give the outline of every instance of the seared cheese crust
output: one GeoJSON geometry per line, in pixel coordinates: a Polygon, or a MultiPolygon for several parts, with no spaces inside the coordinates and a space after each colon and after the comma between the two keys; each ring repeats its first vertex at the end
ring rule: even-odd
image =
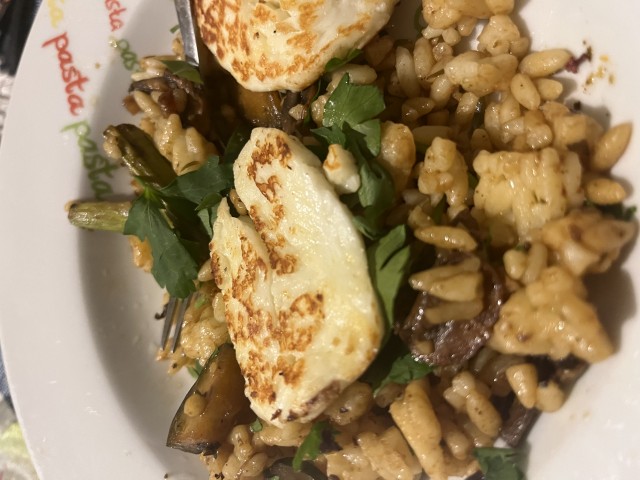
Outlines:
{"type": "Polygon", "coordinates": [[[222,66],[231,73],[242,86],[252,91],[267,91],[284,89],[299,91],[312,84],[322,73],[327,62],[334,57],[344,57],[349,50],[362,47],[388,22],[397,0],[195,0],[196,16],[204,42],[214,54],[222,66]]]}
{"type": "Polygon", "coordinates": [[[234,164],[234,174],[237,193],[247,208],[250,217],[233,218],[225,200],[219,207],[211,249],[215,279],[223,294],[229,331],[246,384],[245,392],[257,416],[278,426],[291,421],[310,421],[320,414],[339,393],[362,374],[377,354],[383,331],[383,325],[375,291],[370,280],[363,241],[352,223],[351,215],[323,175],[320,161],[296,139],[277,129],[253,129],[251,138],[234,164]]]}

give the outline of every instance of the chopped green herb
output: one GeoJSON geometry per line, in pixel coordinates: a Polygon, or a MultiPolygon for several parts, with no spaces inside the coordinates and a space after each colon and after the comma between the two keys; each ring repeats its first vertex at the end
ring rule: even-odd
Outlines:
{"type": "Polygon", "coordinates": [[[618,220],[627,221],[631,221],[634,219],[637,212],[637,207],[633,206],[627,207],[621,203],[610,205],[597,205],[591,202],[587,201],[584,205],[593,207],[599,209],[603,214],[611,216],[618,220]]]}
{"type": "Polygon", "coordinates": [[[203,369],[203,366],[197,361],[196,361],[193,366],[191,366],[187,367],[188,372],[195,378],[197,379],[200,375],[203,369]]]}
{"type": "Polygon", "coordinates": [[[323,120],[323,126],[328,127],[335,125],[341,128],[345,122],[354,127],[375,117],[381,113],[385,107],[383,97],[380,91],[376,86],[370,85],[355,85],[350,83],[348,74],[345,74],[327,101],[324,109],[323,120]]]}
{"type": "Polygon", "coordinates": [[[204,198],[197,208],[197,213],[210,238],[213,236],[213,225],[217,217],[217,210],[223,197],[219,194],[214,192],[204,198]]]}
{"type": "Polygon", "coordinates": [[[194,259],[187,244],[178,235],[172,228],[162,210],[161,204],[150,190],[146,189],[144,194],[137,198],[133,203],[126,222],[123,233],[137,236],[142,241],[148,238],[154,258],[151,272],[159,285],[166,288],[170,295],[180,298],[186,298],[191,292],[195,291],[195,280],[197,276],[199,266],[194,259]]]}
{"type": "Polygon", "coordinates": [[[526,243],[518,243],[514,248],[515,251],[523,252],[527,252],[529,250],[530,246],[526,243]]]}
{"type": "Polygon", "coordinates": [[[369,153],[375,157],[380,154],[381,144],[381,125],[379,119],[372,119],[353,126],[354,130],[361,133],[364,137],[364,142],[369,153]]]}
{"type": "Polygon", "coordinates": [[[393,326],[395,301],[399,289],[406,279],[410,262],[410,248],[407,244],[407,228],[403,225],[396,227],[375,243],[370,246],[367,252],[371,278],[382,303],[383,309],[387,322],[387,339],[393,326]]]}
{"type": "Polygon", "coordinates": [[[362,54],[362,50],[355,48],[349,51],[344,58],[339,58],[335,57],[328,61],[325,67],[325,72],[330,73],[340,68],[349,63],[356,58],[362,54]]]}
{"type": "Polygon", "coordinates": [[[255,418],[257,419],[249,426],[251,432],[255,433],[258,432],[262,431],[263,427],[263,425],[260,419],[259,418],[255,418]]]}
{"type": "Polygon", "coordinates": [[[209,295],[202,291],[199,291],[196,299],[194,302],[194,306],[196,309],[200,309],[202,307],[206,304],[211,302],[211,297],[210,299],[209,295]]]}
{"type": "Polygon", "coordinates": [[[144,195],[133,202],[123,233],[137,235],[142,241],[148,237],[154,261],[152,272],[160,286],[166,287],[170,294],[179,298],[184,298],[195,289],[194,281],[197,277],[198,266],[208,257],[207,241],[212,236],[212,225],[218,205],[222,197],[220,193],[228,191],[233,185],[232,164],[221,164],[218,157],[212,157],[199,169],[176,178],[168,185],[158,190],[146,186],[144,195]]]}
{"type": "Polygon", "coordinates": [[[433,367],[432,366],[422,362],[416,361],[410,353],[400,357],[399,357],[392,363],[391,368],[387,376],[380,382],[379,386],[375,389],[374,394],[375,394],[386,385],[390,383],[395,383],[403,385],[424,377],[433,371],[433,367]]]}
{"type": "Polygon", "coordinates": [[[338,144],[344,147],[347,143],[347,138],[345,132],[335,124],[330,127],[321,127],[313,130],[313,133],[325,140],[328,145],[334,144],[338,144]]]}
{"type": "Polygon", "coordinates": [[[247,142],[249,141],[252,129],[249,125],[241,125],[233,132],[226,145],[224,154],[222,158],[222,163],[225,164],[233,163],[237,158],[240,152],[247,142]]]}
{"type": "Polygon", "coordinates": [[[383,96],[377,87],[370,85],[355,85],[350,83],[348,76],[345,74],[325,105],[322,127],[312,130],[315,135],[327,145],[338,144],[352,153],[357,162],[361,183],[357,193],[358,203],[353,203],[349,206],[354,212],[356,225],[364,235],[372,239],[378,239],[384,232],[381,223],[382,216],[394,202],[395,191],[392,179],[388,173],[374,158],[380,153],[381,133],[380,120],[375,117],[385,109],[383,96]]]}
{"type": "Polygon", "coordinates": [[[479,463],[481,471],[483,472],[485,480],[524,480],[524,475],[518,465],[518,452],[514,449],[486,447],[488,448],[478,448],[474,449],[473,453],[479,463]]]}
{"type": "Polygon", "coordinates": [[[386,231],[383,227],[379,226],[376,218],[367,217],[360,215],[355,215],[353,218],[353,222],[356,227],[360,232],[364,236],[369,239],[374,240],[381,238],[385,233],[386,231]]]}
{"type": "Polygon", "coordinates": [[[212,155],[199,169],[177,177],[171,184],[159,191],[163,196],[180,197],[184,198],[198,205],[213,192],[219,193],[229,191],[233,186],[233,165],[230,163],[221,163],[219,157],[212,155]]]}
{"type": "Polygon", "coordinates": [[[197,68],[189,63],[185,61],[177,60],[162,60],[162,62],[169,70],[173,74],[197,84],[203,84],[203,81],[197,68]]]}
{"type": "Polygon", "coordinates": [[[326,421],[321,421],[313,425],[309,433],[305,438],[297,450],[292,462],[292,466],[294,470],[299,471],[302,469],[302,465],[304,460],[315,460],[322,452],[321,446],[327,439],[327,435],[332,440],[335,433],[336,433],[326,421]]]}
{"type": "Polygon", "coordinates": [[[374,207],[376,215],[380,214],[386,210],[392,204],[395,191],[388,173],[380,164],[374,161],[367,161],[363,156],[356,156],[359,157],[359,173],[361,182],[361,186],[358,192],[360,203],[363,207],[374,207]]]}
{"type": "Polygon", "coordinates": [[[170,33],[175,34],[180,29],[179,24],[177,24],[170,28],[170,33]]]}

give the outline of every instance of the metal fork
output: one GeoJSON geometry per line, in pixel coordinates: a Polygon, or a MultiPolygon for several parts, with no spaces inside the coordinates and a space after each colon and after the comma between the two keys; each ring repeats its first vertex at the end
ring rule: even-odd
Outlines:
{"type": "Polygon", "coordinates": [[[172,338],[170,353],[174,353],[178,345],[186,311],[193,298],[194,294],[190,294],[187,298],[183,299],[171,296],[167,304],[164,314],[164,321],[161,339],[161,348],[166,350],[170,338],[172,338]],[[172,336],[171,334],[171,329],[174,325],[174,331],[172,336]]]}
{"type": "MultiPolygon", "coordinates": [[[[185,57],[186,61],[196,67],[199,67],[200,61],[199,49],[202,48],[196,23],[193,7],[191,0],[174,0],[175,7],[184,50],[185,57]]],[[[183,299],[171,296],[167,304],[164,319],[161,341],[161,348],[166,349],[170,338],[172,337],[171,347],[170,351],[174,353],[180,341],[180,335],[184,321],[184,316],[187,309],[193,298],[194,294],[190,294],[187,298],[183,299]],[[173,335],[170,334],[173,325],[174,329],[173,335]]]]}
{"type": "Polygon", "coordinates": [[[195,19],[195,15],[192,2],[191,0],[174,0],[174,3],[177,15],[186,61],[196,67],[200,67],[201,57],[200,53],[203,48],[198,29],[195,19]]]}

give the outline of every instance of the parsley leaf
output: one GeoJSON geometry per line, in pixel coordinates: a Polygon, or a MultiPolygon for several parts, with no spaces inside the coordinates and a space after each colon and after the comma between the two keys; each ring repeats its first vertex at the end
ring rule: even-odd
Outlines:
{"type": "Polygon", "coordinates": [[[142,241],[148,238],[153,254],[153,266],[151,272],[159,285],[166,288],[170,295],[180,298],[185,298],[196,289],[194,281],[197,277],[198,266],[186,244],[171,227],[161,208],[161,204],[155,195],[148,188],[144,194],[134,200],[124,227],[124,234],[137,236],[142,241]]]}
{"type": "Polygon", "coordinates": [[[188,372],[195,378],[197,379],[200,375],[203,369],[203,367],[197,360],[193,366],[191,366],[187,367],[188,372]]]}
{"type": "Polygon", "coordinates": [[[217,217],[217,210],[223,197],[219,194],[214,192],[206,196],[198,206],[197,209],[197,214],[210,237],[210,239],[213,235],[213,225],[217,217]]]}
{"type": "Polygon", "coordinates": [[[433,367],[430,365],[422,362],[416,361],[410,353],[397,358],[392,364],[389,372],[387,376],[383,378],[379,385],[374,391],[374,395],[385,386],[390,383],[395,383],[403,385],[424,377],[433,371],[433,367]]]}
{"type": "Polygon", "coordinates": [[[499,448],[487,447],[485,448],[475,448],[473,453],[478,462],[486,480],[524,480],[524,475],[517,463],[518,451],[506,448],[499,448]]]}
{"type": "Polygon", "coordinates": [[[349,63],[356,58],[362,54],[362,50],[355,48],[349,51],[344,58],[335,57],[329,60],[325,66],[325,72],[330,73],[340,68],[349,63]]]}
{"type": "Polygon", "coordinates": [[[320,421],[313,425],[309,433],[305,438],[297,450],[292,462],[292,466],[294,470],[299,471],[302,469],[302,463],[306,460],[315,460],[322,452],[322,445],[328,440],[332,443],[334,434],[336,433],[326,421],[320,421]]]}
{"type": "Polygon", "coordinates": [[[323,139],[329,145],[334,144],[338,144],[342,146],[346,146],[347,142],[347,138],[345,133],[337,125],[333,125],[330,127],[321,127],[313,130],[313,133],[323,139]]]}
{"type": "Polygon", "coordinates": [[[234,186],[233,169],[233,163],[220,163],[219,157],[211,156],[199,169],[177,177],[172,183],[159,191],[160,195],[169,203],[185,199],[192,203],[190,212],[182,212],[187,217],[197,215],[209,237],[213,235],[212,226],[215,220],[218,206],[222,198],[222,194],[227,192],[234,186]]]}
{"type": "Polygon", "coordinates": [[[173,182],[159,192],[164,196],[182,197],[198,205],[202,203],[203,199],[213,192],[221,192],[229,190],[233,187],[233,163],[220,163],[219,157],[215,156],[211,156],[200,168],[196,170],[177,177],[173,182]]]}
{"type": "Polygon", "coordinates": [[[249,141],[252,129],[250,126],[245,124],[238,127],[232,134],[227,142],[222,160],[224,164],[233,163],[237,158],[240,152],[245,145],[249,141]]]}
{"type": "Polygon", "coordinates": [[[323,117],[323,126],[328,127],[335,125],[341,128],[345,122],[352,126],[355,126],[375,117],[385,109],[384,99],[380,91],[376,86],[370,85],[359,85],[351,84],[349,80],[349,75],[345,74],[327,101],[325,105],[323,117]]]}
{"type": "Polygon", "coordinates": [[[261,418],[256,418],[256,419],[249,427],[250,431],[254,433],[262,431],[263,427],[263,425],[260,419],[261,418]]]}
{"type": "Polygon", "coordinates": [[[350,205],[355,217],[354,222],[361,232],[370,239],[377,239],[385,233],[381,223],[382,214],[394,203],[395,189],[390,175],[374,158],[380,153],[381,133],[380,120],[375,117],[383,111],[385,107],[383,96],[377,87],[370,85],[356,85],[350,83],[349,76],[345,74],[329,98],[325,106],[322,127],[313,130],[314,134],[328,145],[337,143],[352,153],[357,161],[361,184],[357,194],[358,202],[350,205]]]}
{"type": "Polygon", "coordinates": [[[604,215],[609,215],[613,217],[618,220],[627,221],[632,221],[637,213],[637,207],[635,206],[626,207],[625,205],[621,203],[609,205],[598,205],[591,203],[593,202],[586,201],[584,205],[589,206],[599,209],[604,215]]]}
{"type": "Polygon", "coordinates": [[[230,190],[233,186],[233,165],[229,163],[221,163],[218,157],[212,156],[197,170],[178,177],[166,186],[162,188],[146,185],[144,194],[133,202],[123,233],[135,235],[142,240],[149,239],[153,258],[152,274],[160,286],[166,288],[170,295],[180,298],[184,298],[195,289],[194,281],[197,277],[198,266],[208,257],[208,241],[212,235],[212,227],[223,192],[230,190]]]}
{"type": "Polygon", "coordinates": [[[368,260],[372,281],[380,298],[387,321],[388,334],[393,326],[395,300],[399,290],[406,278],[410,262],[410,246],[406,245],[407,239],[407,228],[403,224],[394,228],[386,235],[369,247],[367,251],[368,260]]]}
{"type": "Polygon", "coordinates": [[[365,216],[370,218],[379,216],[391,205],[394,199],[395,189],[388,173],[380,164],[374,161],[368,161],[363,157],[356,155],[359,161],[359,173],[361,181],[361,186],[357,193],[361,205],[366,208],[373,207],[365,216]]]}
{"type": "Polygon", "coordinates": [[[185,61],[177,60],[162,60],[162,62],[167,68],[170,72],[179,77],[183,78],[192,82],[196,84],[203,84],[203,81],[197,68],[189,63],[185,61]]]}
{"type": "Polygon", "coordinates": [[[356,131],[361,133],[364,137],[364,142],[369,153],[375,157],[380,154],[381,144],[381,125],[379,119],[372,119],[351,127],[356,131]]]}

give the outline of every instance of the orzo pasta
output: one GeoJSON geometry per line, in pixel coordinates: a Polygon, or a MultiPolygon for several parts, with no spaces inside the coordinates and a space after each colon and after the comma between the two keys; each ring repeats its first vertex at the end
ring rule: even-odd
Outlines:
{"type": "MultiPolygon", "coordinates": [[[[573,57],[561,47],[535,52],[510,15],[518,5],[506,0],[422,0],[422,26],[412,41],[394,39],[382,27],[355,51],[340,50],[341,62],[330,62],[322,76],[294,91],[250,92],[220,69],[200,72],[205,84],[179,77],[165,60],[182,60],[181,42],[175,42],[173,55],[143,59],[125,103],[139,118],[140,131],[174,173],[161,182],[153,173],[136,171],[138,194],[160,210],[181,241],[198,242],[207,255],[192,256],[191,283],[182,293],[167,279],[159,280],[174,297],[193,292],[176,350],[161,349],[157,358],[170,360],[172,374],[184,366],[202,374],[180,408],[169,435],[170,446],[200,453],[212,479],[283,477],[298,469],[310,478],[362,479],[479,477],[478,457],[499,441],[517,449],[538,414],[561,409],[572,384],[589,364],[607,359],[614,349],[587,294],[583,278],[610,270],[637,230],[624,205],[627,187],[610,175],[632,136],[629,122],[605,129],[594,118],[563,103],[564,86],[556,77],[573,57]],[[369,262],[357,286],[376,289],[370,317],[355,327],[328,314],[331,299],[322,293],[276,308],[295,289],[286,279],[308,266],[295,261],[310,257],[324,269],[354,273],[318,247],[319,237],[304,237],[305,222],[286,219],[289,211],[324,223],[328,238],[338,219],[313,217],[318,203],[329,204],[338,198],[358,232],[345,263],[360,255],[369,262]],[[302,180],[283,188],[285,172],[298,169],[298,147],[310,151],[303,170],[321,176],[298,193],[302,180]],[[323,331],[333,333],[331,321],[340,327],[326,355],[342,355],[337,359],[308,354],[323,331]],[[190,438],[183,425],[209,421],[224,418],[209,436],[190,438]],[[239,173],[246,162],[254,194],[276,206],[266,214],[239,173]],[[281,404],[304,390],[315,394],[285,413],[281,404]],[[188,221],[172,203],[178,197],[193,207],[188,221]],[[183,235],[182,222],[201,221],[199,234],[183,235]],[[211,232],[228,232],[232,225],[239,238],[213,238],[208,259],[211,232]],[[200,178],[211,180],[211,192],[193,197],[202,187],[200,178]],[[238,262],[219,245],[232,245],[238,244],[238,262]],[[316,391],[311,383],[328,379],[326,388],[316,391]],[[343,373],[357,355],[361,366],[343,373]]],[[[152,233],[137,234],[133,203],[127,222],[136,265],[161,276],[152,233]]],[[[106,136],[105,151],[117,161],[129,155],[123,130],[106,136]]],[[[310,292],[318,278],[316,273],[296,278],[310,292]]],[[[341,232],[332,251],[349,248],[349,234],[341,232]]]]}

